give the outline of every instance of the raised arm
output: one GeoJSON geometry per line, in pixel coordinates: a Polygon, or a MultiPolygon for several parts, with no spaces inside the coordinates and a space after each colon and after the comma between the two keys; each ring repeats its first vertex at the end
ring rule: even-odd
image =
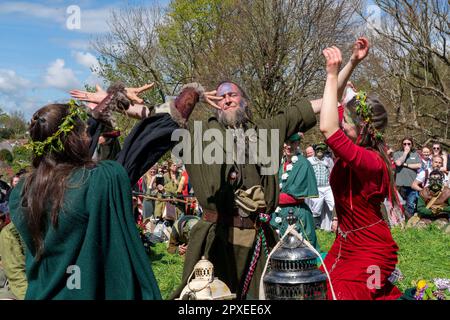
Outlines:
{"type": "Polygon", "coordinates": [[[352,49],[352,53],[351,57],[347,63],[342,69],[339,73],[338,78],[338,94],[337,92],[338,101],[341,101],[346,86],[349,79],[357,65],[368,55],[369,49],[369,41],[364,37],[359,37],[355,42],[352,49]]]}
{"type": "MultiPolygon", "coordinates": [[[[143,119],[149,116],[151,112],[147,106],[143,104],[144,100],[138,95],[152,88],[155,84],[151,83],[135,88],[124,88],[127,98],[132,102],[127,109],[119,110],[115,110],[125,113],[129,116],[138,119],[143,119]]],[[[113,95],[113,93],[105,91],[98,85],[96,85],[96,92],[91,92],[80,90],[71,90],[70,93],[72,97],[79,100],[88,102],[88,106],[93,110],[100,104],[103,102],[107,102],[109,97],[110,99],[113,95]]]]}
{"type": "MultiPolygon", "coordinates": [[[[366,37],[359,37],[355,42],[353,46],[351,58],[349,60],[339,73],[337,77],[337,101],[341,101],[344,92],[346,87],[347,83],[358,64],[368,55],[369,49],[369,43],[366,37]]],[[[314,100],[310,101],[310,102],[315,113],[319,113],[322,107],[323,99],[321,98],[314,100]]]]}
{"type": "Polygon", "coordinates": [[[324,91],[322,107],[320,114],[320,130],[326,139],[335,133],[339,128],[339,119],[337,106],[338,98],[338,73],[342,60],[341,53],[339,49],[333,46],[333,47],[322,50],[326,60],[326,64],[327,78],[324,91]]]}

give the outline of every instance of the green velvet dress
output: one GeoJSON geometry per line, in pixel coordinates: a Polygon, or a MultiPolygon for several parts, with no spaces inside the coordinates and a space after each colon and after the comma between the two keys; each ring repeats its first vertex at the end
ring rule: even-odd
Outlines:
{"type": "Polygon", "coordinates": [[[49,225],[44,234],[44,252],[40,260],[35,260],[35,251],[21,204],[21,196],[23,181],[12,192],[10,200],[11,218],[26,244],[26,271],[28,282],[27,299],[161,299],[160,292],[133,219],[130,181],[124,168],[115,161],[101,161],[92,169],[76,169],[68,180],[63,207],[59,215],[57,228],[49,225]]]}

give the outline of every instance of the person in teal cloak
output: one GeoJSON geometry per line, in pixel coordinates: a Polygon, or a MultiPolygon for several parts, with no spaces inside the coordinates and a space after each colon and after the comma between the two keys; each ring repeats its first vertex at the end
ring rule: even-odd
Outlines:
{"type": "Polygon", "coordinates": [[[29,129],[31,141],[29,145],[33,151],[32,172],[21,180],[10,196],[10,209],[11,219],[22,237],[26,245],[25,269],[28,281],[28,289],[24,299],[161,299],[160,292],[133,219],[131,185],[127,172],[121,164],[115,161],[92,162],[89,153],[89,139],[83,119],[83,113],[78,105],[70,104],[51,104],[40,109],[33,115],[29,129]]]}
{"type": "Polygon", "coordinates": [[[279,237],[283,236],[289,224],[287,218],[290,211],[297,218],[296,225],[296,230],[302,234],[319,252],[320,250],[315,231],[314,222],[311,210],[305,202],[305,198],[314,198],[319,196],[316,179],[314,171],[309,161],[300,154],[299,147],[301,138],[299,134],[295,132],[285,143],[284,154],[279,171],[279,180],[280,194],[277,209],[272,213],[271,224],[275,229],[279,231],[279,237]]]}

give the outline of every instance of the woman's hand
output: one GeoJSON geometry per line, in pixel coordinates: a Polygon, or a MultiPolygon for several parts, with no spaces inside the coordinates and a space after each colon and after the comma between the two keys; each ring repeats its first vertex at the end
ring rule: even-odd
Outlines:
{"type": "Polygon", "coordinates": [[[127,97],[131,100],[136,103],[141,104],[143,103],[143,99],[138,96],[138,94],[142,93],[150,89],[154,86],[154,83],[150,83],[148,84],[144,84],[146,85],[136,88],[125,88],[127,97]]]}
{"type": "Polygon", "coordinates": [[[370,46],[369,43],[368,39],[364,37],[359,37],[355,42],[352,49],[352,55],[350,60],[355,63],[358,63],[362,61],[368,54],[370,46]]]}
{"type": "MultiPolygon", "coordinates": [[[[106,97],[108,93],[104,90],[97,84],[96,87],[96,92],[91,92],[79,90],[71,90],[70,93],[72,97],[81,101],[85,101],[95,104],[88,106],[92,109],[97,104],[101,102],[106,97]]],[[[138,95],[148,90],[154,86],[154,83],[150,83],[137,88],[125,88],[126,94],[130,100],[139,104],[143,104],[143,100],[138,95]]]]}
{"type": "MultiPolygon", "coordinates": [[[[71,96],[75,99],[82,101],[86,101],[95,104],[94,106],[99,103],[107,96],[107,92],[105,91],[97,84],[96,87],[96,92],[91,92],[79,90],[72,90],[69,92],[71,96]]],[[[88,106],[91,108],[92,104],[91,106],[88,106]]]]}
{"type": "Polygon", "coordinates": [[[341,52],[337,47],[333,46],[323,50],[323,55],[325,56],[326,62],[327,79],[326,80],[320,113],[320,130],[327,139],[339,129],[339,119],[337,106],[338,104],[338,74],[342,60],[341,52]]]}
{"type": "Polygon", "coordinates": [[[340,49],[334,46],[333,46],[323,50],[323,54],[326,60],[326,67],[327,75],[329,76],[333,76],[337,77],[339,72],[342,61],[342,57],[340,49]]]}

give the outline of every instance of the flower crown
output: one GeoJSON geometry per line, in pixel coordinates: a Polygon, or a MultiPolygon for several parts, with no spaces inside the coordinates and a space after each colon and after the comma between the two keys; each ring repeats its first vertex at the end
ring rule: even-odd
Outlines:
{"type": "Polygon", "coordinates": [[[64,150],[64,145],[61,139],[62,136],[65,136],[69,133],[74,129],[76,119],[78,118],[84,121],[87,119],[87,114],[86,110],[82,107],[77,105],[73,99],[68,102],[69,108],[69,112],[63,119],[62,123],[58,126],[58,130],[51,136],[47,137],[44,141],[29,141],[29,143],[25,145],[26,148],[32,150],[32,153],[36,156],[42,156],[46,152],[60,152],[64,150]]]}
{"type": "Polygon", "coordinates": [[[367,104],[366,99],[367,101],[367,95],[365,91],[359,91],[356,95],[357,104],[356,107],[356,114],[361,118],[364,123],[364,125],[369,127],[369,131],[372,136],[377,140],[383,140],[383,134],[379,131],[372,125],[373,113],[372,108],[371,106],[367,104]]]}

